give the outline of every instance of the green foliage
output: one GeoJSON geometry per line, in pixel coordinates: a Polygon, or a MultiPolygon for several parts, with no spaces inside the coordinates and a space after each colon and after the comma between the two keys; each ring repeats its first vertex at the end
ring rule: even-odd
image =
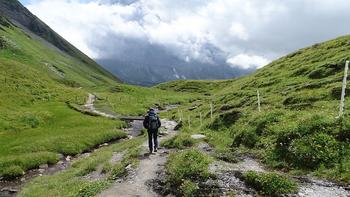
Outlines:
{"type": "Polygon", "coordinates": [[[234,147],[238,147],[241,145],[243,145],[249,148],[253,148],[259,139],[259,138],[254,129],[250,128],[248,129],[244,129],[236,133],[233,139],[233,142],[232,146],[234,147]]]}
{"type": "Polygon", "coordinates": [[[181,190],[184,197],[195,197],[196,195],[196,193],[199,188],[198,184],[195,183],[191,181],[187,180],[186,180],[181,184],[180,189],[181,190]]]}
{"type": "Polygon", "coordinates": [[[171,185],[177,186],[181,186],[184,182],[184,180],[195,181],[203,180],[207,179],[210,175],[208,169],[211,160],[208,156],[203,153],[199,151],[194,149],[189,149],[191,150],[186,150],[176,153],[170,155],[166,165],[166,168],[168,176],[168,180],[171,185]]]}
{"type": "Polygon", "coordinates": [[[217,130],[221,128],[222,127],[229,127],[235,123],[242,115],[243,114],[239,111],[235,110],[221,114],[217,117],[215,119],[209,126],[209,128],[214,129],[212,130],[217,130]]]}
{"type": "Polygon", "coordinates": [[[294,140],[293,141],[290,146],[291,159],[295,165],[304,168],[317,168],[321,164],[328,165],[326,166],[331,166],[335,164],[335,161],[338,161],[339,155],[339,147],[337,141],[333,137],[323,133],[317,134],[298,139],[294,140]]]}
{"type": "Polygon", "coordinates": [[[13,165],[11,166],[10,166],[6,168],[2,171],[2,176],[7,180],[11,180],[23,175],[24,173],[23,169],[19,166],[13,165]]]}
{"type": "Polygon", "coordinates": [[[244,177],[245,183],[258,191],[263,195],[268,196],[280,196],[286,194],[290,194],[295,193],[298,191],[298,187],[296,183],[293,181],[284,176],[280,175],[276,173],[259,173],[252,171],[250,171],[246,173],[245,172],[244,177]]]}
{"type": "Polygon", "coordinates": [[[109,183],[105,181],[96,181],[98,182],[93,182],[85,183],[82,185],[80,190],[79,191],[77,196],[80,197],[93,197],[97,195],[99,193],[105,189],[109,186],[109,183]]]}
{"type": "Polygon", "coordinates": [[[185,133],[181,133],[181,134],[174,136],[174,137],[163,142],[163,146],[169,148],[173,148],[182,149],[187,148],[193,146],[196,142],[196,140],[192,138],[191,139],[191,135],[185,133]]]}

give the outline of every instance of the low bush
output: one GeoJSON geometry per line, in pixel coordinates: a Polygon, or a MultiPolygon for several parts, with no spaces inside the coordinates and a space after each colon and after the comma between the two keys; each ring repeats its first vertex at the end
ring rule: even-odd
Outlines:
{"type": "Polygon", "coordinates": [[[189,134],[183,133],[163,142],[163,146],[167,147],[168,148],[173,148],[182,149],[187,148],[193,146],[196,142],[196,140],[192,138],[189,134]]]}
{"type": "Polygon", "coordinates": [[[126,165],[125,165],[121,163],[118,164],[112,167],[110,176],[109,177],[110,180],[114,180],[118,179],[118,178],[126,175],[127,174],[126,165]]]}
{"type": "Polygon", "coordinates": [[[257,190],[257,191],[263,195],[270,196],[280,196],[286,194],[290,194],[295,193],[298,191],[298,187],[296,183],[293,181],[284,176],[280,175],[276,173],[258,173],[253,171],[249,171],[243,175],[244,180],[246,184],[252,187],[257,190]]]}
{"type": "Polygon", "coordinates": [[[167,175],[167,180],[172,188],[177,188],[181,187],[181,191],[182,195],[192,196],[190,194],[196,191],[195,181],[196,182],[204,181],[209,178],[210,174],[208,170],[209,165],[211,162],[211,158],[203,153],[195,149],[191,149],[176,153],[170,155],[166,165],[167,175]]]}
{"type": "Polygon", "coordinates": [[[242,115],[243,114],[239,111],[234,110],[232,111],[221,114],[217,117],[215,119],[209,126],[210,129],[217,130],[224,127],[225,128],[227,128],[231,126],[237,121],[239,120],[242,115]]]}
{"type": "Polygon", "coordinates": [[[180,187],[180,191],[181,190],[184,197],[195,197],[196,193],[197,192],[199,188],[198,184],[195,183],[191,181],[187,180],[185,180],[180,187]]]}
{"type": "Polygon", "coordinates": [[[23,175],[24,173],[23,169],[19,166],[14,165],[9,167],[8,167],[3,170],[2,169],[1,176],[6,180],[10,180],[14,179],[23,175]]]}
{"type": "Polygon", "coordinates": [[[294,140],[291,144],[289,150],[291,154],[291,160],[296,166],[304,168],[317,168],[321,164],[328,166],[334,165],[336,160],[337,162],[339,157],[338,145],[337,141],[333,137],[323,133],[319,133],[314,135],[294,140]]]}
{"type": "Polygon", "coordinates": [[[241,145],[243,145],[249,148],[253,148],[258,141],[259,139],[258,135],[255,133],[255,129],[250,127],[251,128],[245,129],[244,129],[235,134],[234,139],[233,137],[233,142],[232,146],[234,147],[238,147],[241,145]]]}
{"type": "Polygon", "coordinates": [[[86,183],[82,185],[81,184],[81,189],[79,191],[77,196],[82,197],[93,197],[95,196],[102,191],[108,187],[109,183],[105,181],[98,181],[96,182],[92,182],[86,183]]]}

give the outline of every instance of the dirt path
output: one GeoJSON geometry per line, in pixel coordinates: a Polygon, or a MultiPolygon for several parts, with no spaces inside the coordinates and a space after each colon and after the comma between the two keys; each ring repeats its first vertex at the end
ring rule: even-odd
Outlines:
{"type": "MultiPolygon", "coordinates": [[[[154,196],[160,196],[154,192],[149,185],[148,182],[156,178],[157,176],[157,172],[160,166],[164,166],[166,162],[169,150],[162,148],[159,149],[158,153],[148,155],[148,142],[145,142],[142,146],[142,156],[138,168],[133,172],[131,172],[125,180],[119,180],[114,184],[107,190],[98,195],[100,197],[110,197],[121,196],[126,197],[145,196],[149,197],[154,196]]],[[[177,123],[173,121],[166,120],[162,120],[165,136],[160,138],[160,140],[168,139],[176,135],[176,131],[174,129],[177,123]]]]}
{"type": "Polygon", "coordinates": [[[83,106],[91,112],[100,116],[113,119],[117,119],[118,117],[114,115],[99,111],[94,107],[94,103],[97,99],[97,96],[90,93],[88,95],[88,99],[85,105],[83,106]]]}

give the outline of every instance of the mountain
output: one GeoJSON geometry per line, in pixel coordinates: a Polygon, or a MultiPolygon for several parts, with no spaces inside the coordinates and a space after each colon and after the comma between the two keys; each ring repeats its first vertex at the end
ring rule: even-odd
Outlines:
{"type": "Polygon", "coordinates": [[[122,41],[120,40],[109,49],[109,50],[114,52],[110,56],[95,60],[99,63],[107,70],[113,73],[123,81],[129,84],[145,86],[152,86],[163,82],[182,79],[193,79],[197,80],[202,79],[229,79],[238,77],[249,73],[253,71],[252,69],[242,69],[235,67],[231,67],[226,63],[226,59],[220,50],[210,45],[205,46],[205,51],[209,54],[210,60],[206,61],[201,61],[187,58],[187,61],[167,49],[163,46],[155,44],[149,44],[142,40],[132,39],[126,39],[122,41]]]}
{"type": "Polygon", "coordinates": [[[1,16],[6,17],[14,25],[21,29],[31,37],[35,39],[40,39],[46,42],[50,45],[55,47],[68,55],[75,58],[80,61],[91,69],[96,72],[107,76],[116,80],[118,79],[105,70],[94,61],[87,56],[72,45],[59,35],[23,6],[19,1],[15,0],[0,0],[0,10],[1,16]]]}

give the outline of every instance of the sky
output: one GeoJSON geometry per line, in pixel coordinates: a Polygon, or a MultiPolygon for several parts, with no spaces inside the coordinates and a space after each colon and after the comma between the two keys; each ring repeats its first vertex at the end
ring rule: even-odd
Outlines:
{"type": "Polygon", "coordinates": [[[109,58],[123,50],[123,45],[129,44],[124,40],[136,40],[140,43],[155,44],[163,47],[167,51],[188,62],[195,61],[212,62],[217,54],[224,57],[229,66],[244,68],[260,68],[277,58],[304,47],[350,33],[350,26],[348,22],[350,15],[350,1],[346,0],[213,0],[188,0],[184,1],[168,0],[20,0],[25,6],[62,36],[89,56],[95,59],[109,58]],[[220,53],[213,53],[212,47],[220,53]]]}

